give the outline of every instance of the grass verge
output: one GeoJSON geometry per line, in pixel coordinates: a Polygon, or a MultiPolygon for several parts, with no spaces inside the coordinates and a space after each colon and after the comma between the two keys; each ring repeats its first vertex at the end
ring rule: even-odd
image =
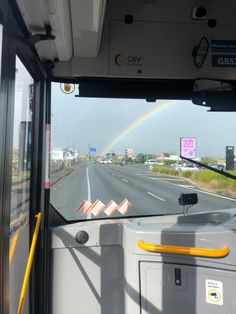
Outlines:
{"type": "MultiPolygon", "coordinates": [[[[205,170],[203,169],[196,172],[187,171],[181,172],[180,172],[176,170],[171,167],[162,167],[154,166],[152,170],[153,172],[168,175],[182,177],[189,179],[204,188],[207,188],[216,192],[226,193],[231,195],[236,196],[236,180],[231,179],[226,177],[222,175],[209,170],[205,170]]],[[[230,173],[236,175],[236,171],[230,171],[230,173]]]]}

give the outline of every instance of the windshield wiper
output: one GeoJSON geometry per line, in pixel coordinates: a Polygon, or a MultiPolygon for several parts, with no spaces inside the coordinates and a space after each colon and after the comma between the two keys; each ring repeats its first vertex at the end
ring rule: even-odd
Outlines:
{"type": "Polygon", "coordinates": [[[181,156],[179,157],[185,160],[193,163],[194,164],[198,165],[207,169],[215,172],[229,178],[236,180],[236,176],[224,171],[225,170],[219,170],[205,164],[188,158],[181,156]]]}

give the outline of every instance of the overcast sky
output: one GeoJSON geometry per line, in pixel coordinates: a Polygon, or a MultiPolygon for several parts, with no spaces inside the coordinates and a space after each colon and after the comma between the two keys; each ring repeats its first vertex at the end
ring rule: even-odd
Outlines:
{"type": "MultiPolygon", "coordinates": [[[[210,156],[225,157],[225,146],[230,145],[236,146],[236,113],[219,113],[207,112],[207,109],[200,106],[193,105],[190,101],[169,101],[167,106],[151,117],[134,128],[116,143],[111,149],[118,154],[123,153],[126,148],[132,148],[136,154],[143,153],[159,154],[163,152],[179,152],[179,143],[180,137],[196,137],[197,141],[197,157],[210,156]]],[[[52,150],[61,149],[70,146],[74,146],[78,148],[81,154],[86,154],[88,150],[88,145],[97,148],[97,155],[104,151],[108,144],[138,119],[151,110],[162,105],[164,101],[158,101],[155,103],[148,103],[144,100],[112,99],[76,98],[75,95],[78,91],[68,95],[63,93],[60,89],[60,84],[54,83],[52,87],[52,150]]]]}

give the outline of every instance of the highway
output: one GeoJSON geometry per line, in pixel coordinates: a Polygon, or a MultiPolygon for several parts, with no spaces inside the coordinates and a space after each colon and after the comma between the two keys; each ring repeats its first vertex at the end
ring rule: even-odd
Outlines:
{"type": "MultiPolygon", "coordinates": [[[[51,192],[51,204],[68,220],[87,219],[96,217],[91,215],[84,216],[76,210],[85,198],[93,203],[98,199],[106,204],[112,199],[118,204],[125,198],[129,200],[132,204],[132,208],[127,212],[127,216],[168,214],[183,213],[183,208],[178,203],[178,199],[181,193],[192,193],[196,192],[198,195],[198,203],[189,209],[189,212],[209,211],[236,207],[236,199],[226,196],[219,195],[200,189],[188,181],[182,178],[153,174],[148,168],[143,165],[135,165],[115,166],[107,164],[95,164],[91,162],[79,164],[69,175],[62,178],[52,185],[51,192]]],[[[115,217],[123,215],[116,211],[112,216],[115,217]]],[[[105,213],[101,213],[99,217],[103,218],[107,217],[105,213]]]]}

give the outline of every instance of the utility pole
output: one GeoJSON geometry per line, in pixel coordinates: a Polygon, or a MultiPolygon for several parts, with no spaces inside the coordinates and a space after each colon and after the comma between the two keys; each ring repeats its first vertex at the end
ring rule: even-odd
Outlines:
{"type": "Polygon", "coordinates": [[[90,143],[88,146],[88,153],[89,161],[91,157],[90,154],[90,143]]]}

